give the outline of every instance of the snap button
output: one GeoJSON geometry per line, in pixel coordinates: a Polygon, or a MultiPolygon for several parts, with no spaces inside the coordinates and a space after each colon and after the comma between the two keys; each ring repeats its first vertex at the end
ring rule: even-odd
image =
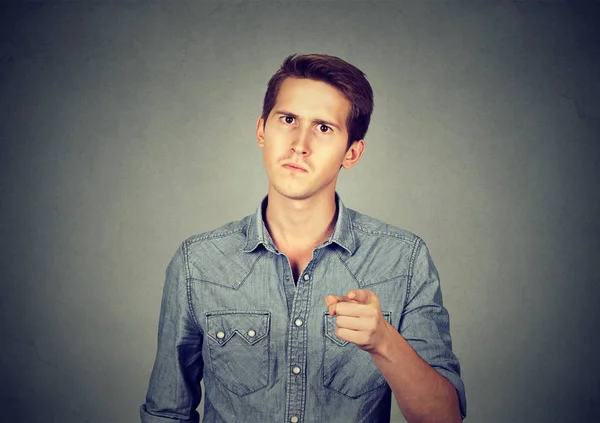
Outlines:
{"type": "Polygon", "coordinates": [[[257,334],[256,333],[254,330],[249,330],[247,333],[247,334],[249,337],[253,337],[257,334]]]}
{"type": "Polygon", "coordinates": [[[299,420],[297,416],[293,416],[290,418],[290,422],[293,423],[298,423],[299,420]]]}
{"type": "Polygon", "coordinates": [[[301,371],[300,367],[297,367],[297,366],[293,368],[292,371],[293,373],[297,375],[297,373],[298,375],[301,371]]]}
{"type": "Polygon", "coordinates": [[[303,325],[303,321],[302,320],[298,318],[298,319],[295,320],[294,324],[298,327],[302,326],[303,325]]]}
{"type": "Polygon", "coordinates": [[[311,278],[310,277],[309,274],[304,274],[304,280],[307,281],[311,278]]]}
{"type": "Polygon", "coordinates": [[[225,337],[225,333],[221,331],[219,331],[220,332],[217,332],[216,336],[218,337],[216,338],[223,339],[225,337]]]}

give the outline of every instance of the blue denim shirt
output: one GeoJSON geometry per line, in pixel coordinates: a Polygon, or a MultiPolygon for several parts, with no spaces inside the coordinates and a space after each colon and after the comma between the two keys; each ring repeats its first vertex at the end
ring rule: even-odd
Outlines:
{"type": "Polygon", "coordinates": [[[314,250],[312,258],[295,284],[288,258],[276,248],[264,224],[263,215],[266,199],[253,215],[184,241],[173,257],[167,269],[159,322],[158,349],[145,402],[140,409],[142,423],[199,422],[199,415],[196,410],[201,398],[200,380],[204,379],[205,391],[204,423],[224,422],[389,422],[392,393],[389,387],[368,353],[335,336],[335,316],[329,316],[324,300],[328,294],[345,295],[352,289],[369,289],[379,297],[383,314],[424,360],[453,384],[457,391],[463,419],[466,413],[465,393],[458,360],[452,352],[448,311],[443,307],[438,274],[425,244],[415,235],[346,208],[336,195],[338,215],[334,231],[328,240],[314,250]]]}

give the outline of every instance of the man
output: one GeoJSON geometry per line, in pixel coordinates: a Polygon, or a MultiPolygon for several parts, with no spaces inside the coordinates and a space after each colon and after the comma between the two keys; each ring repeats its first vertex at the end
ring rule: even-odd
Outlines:
{"type": "Polygon", "coordinates": [[[459,422],[467,413],[458,359],[452,354],[448,312],[443,307],[438,275],[424,242],[417,236],[346,208],[334,190],[340,168],[350,169],[358,163],[364,150],[364,140],[373,107],[373,92],[362,71],[338,58],[324,55],[289,56],[270,80],[255,131],[269,179],[268,195],[254,214],[210,232],[188,238],[177,251],[167,269],[159,325],[157,355],[141,417],[144,423],[199,422],[196,408],[201,400],[200,379],[205,385],[204,422],[389,422],[392,392],[407,422],[459,422]]]}

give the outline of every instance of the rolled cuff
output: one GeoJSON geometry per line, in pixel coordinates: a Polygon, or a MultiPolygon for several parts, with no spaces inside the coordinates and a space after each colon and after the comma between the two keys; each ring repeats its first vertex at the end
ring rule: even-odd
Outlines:
{"type": "Polygon", "coordinates": [[[141,423],[199,423],[199,414],[195,411],[190,419],[182,419],[176,416],[161,416],[154,414],[150,413],[146,408],[144,403],[140,408],[140,413],[141,423]]]}

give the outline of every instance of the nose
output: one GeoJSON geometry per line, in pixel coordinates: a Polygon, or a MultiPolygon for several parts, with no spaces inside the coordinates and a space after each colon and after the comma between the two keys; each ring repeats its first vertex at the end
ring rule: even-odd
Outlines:
{"type": "Polygon", "coordinates": [[[291,147],[292,151],[297,154],[305,155],[309,153],[309,142],[310,130],[306,128],[299,128],[295,133],[291,147]]]}

